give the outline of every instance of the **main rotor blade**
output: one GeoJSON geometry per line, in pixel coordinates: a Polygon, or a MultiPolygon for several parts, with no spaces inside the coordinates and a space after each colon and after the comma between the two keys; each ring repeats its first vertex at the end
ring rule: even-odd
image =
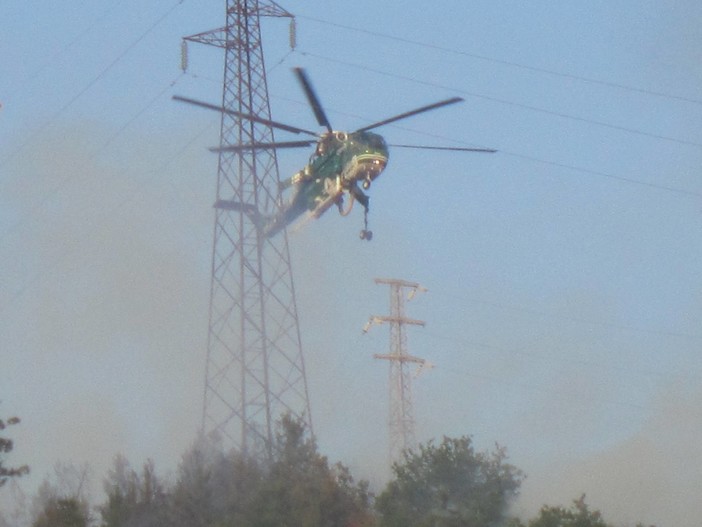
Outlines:
{"type": "Polygon", "coordinates": [[[375,128],[403,119],[448,105],[463,101],[462,97],[456,97],[422,107],[416,109],[375,123],[356,130],[358,132],[366,131],[375,128]]]}
{"type": "Polygon", "coordinates": [[[294,71],[297,76],[300,83],[317,120],[318,124],[327,128],[330,133],[332,128],[323,109],[318,97],[312,86],[310,81],[305,72],[302,68],[294,68],[294,71]]]}
{"type": "Polygon", "coordinates": [[[295,127],[267,119],[229,109],[216,105],[188,98],[176,95],[175,94],[172,98],[177,101],[216,111],[265,125],[275,128],[294,133],[303,133],[314,136],[319,136],[316,132],[311,131],[295,127]]]}
{"type": "Polygon", "coordinates": [[[290,148],[308,147],[316,143],[316,141],[291,141],[289,142],[257,143],[244,144],[240,145],[229,145],[209,148],[210,151],[215,152],[240,152],[252,150],[267,149],[290,148]]]}
{"type": "Polygon", "coordinates": [[[419,149],[434,150],[459,151],[473,152],[488,153],[494,153],[498,151],[495,149],[481,148],[459,147],[450,147],[432,146],[416,145],[394,144],[389,144],[388,146],[399,148],[419,149]]]}

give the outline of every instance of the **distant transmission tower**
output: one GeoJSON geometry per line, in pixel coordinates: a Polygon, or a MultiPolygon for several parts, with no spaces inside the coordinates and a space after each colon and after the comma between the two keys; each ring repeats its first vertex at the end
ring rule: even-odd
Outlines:
{"type": "MultiPolygon", "coordinates": [[[[283,233],[271,238],[262,237],[246,209],[269,213],[277,208],[280,181],[275,149],[257,149],[240,152],[220,152],[218,166],[205,387],[202,426],[202,433],[220,438],[225,445],[262,458],[271,457],[275,434],[275,421],[285,412],[301,418],[311,427],[311,418],[287,235],[283,233]],[[226,202],[243,204],[240,211],[231,210],[219,205],[226,202]]],[[[260,17],[289,17],[292,21],[292,15],[270,0],[226,0],[226,25],[221,28],[186,37],[186,41],[216,46],[225,50],[222,107],[243,114],[263,118],[263,124],[222,112],[220,144],[224,146],[274,142],[273,129],[264,121],[271,118],[260,26],[260,17]]]]}
{"type": "Polygon", "coordinates": [[[412,375],[409,367],[415,363],[420,369],[428,364],[425,360],[408,354],[407,349],[406,325],[424,326],[426,322],[405,317],[405,300],[411,300],[417,292],[427,290],[416,283],[395,279],[385,279],[375,278],[375,284],[390,285],[390,316],[372,316],[364,328],[364,332],[368,331],[373,324],[389,323],[390,327],[390,354],[375,354],[374,358],[390,361],[389,381],[390,389],[389,428],[389,453],[391,462],[399,460],[401,454],[404,450],[416,447],[415,426],[412,404],[412,375]],[[403,293],[408,290],[407,298],[403,293]]]}

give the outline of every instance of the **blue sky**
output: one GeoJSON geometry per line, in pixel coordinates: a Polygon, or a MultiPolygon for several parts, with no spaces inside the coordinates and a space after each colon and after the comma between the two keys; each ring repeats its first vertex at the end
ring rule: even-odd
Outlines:
{"type": "MultiPolygon", "coordinates": [[[[387,290],[372,283],[375,276],[416,280],[430,290],[407,305],[408,315],[428,323],[409,332],[409,350],[436,365],[414,381],[418,438],[471,434],[479,448],[506,445],[513,463],[529,473],[518,506],[528,516],[544,502],[564,504],[583,493],[614,522],[692,525],[702,512],[695,490],[699,485],[702,424],[701,296],[702,144],[702,8],[696,2],[608,2],[405,2],[402,9],[391,3],[314,1],[280,4],[297,16],[297,48],[290,51],[287,19],[263,21],[270,100],[274,119],[309,129],[316,124],[290,68],[306,67],[335,128],[350,129],[447,97],[462,96],[465,102],[380,129],[389,142],[498,148],[494,156],[393,149],[387,171],[371,190],[372,243],[360,242],[361,212],[344,219],[331,213],[289,236],[315,429],[322,452],[351,466],[356,476],[382,485],[387,444],[387,365],[371,357],[388,349],[387,328],[360,333],[369,315],[387,313],[387,290]]],[[[174,470],[198,427],[202,399],[216,158],[206,148],[217,144],[218,116],[171,102],[173,93],[215,102],[221,98],[222,55],[214,48],[190,46],[188,72],[180,71],[180,37],[222,26],[224,5],[219,1],[2,2],[0,96],[0,414],[22,416],[12,460],[32,464],[33,474],[21,484],[30,493],[57,461],[91,464],[96,489],[114,454],[123,452],[135,466],[152,457],[163,471],[174,470]]],[[[287,150],[279,156],[282,177],[302,168],[308,153],[287,150]]]]}

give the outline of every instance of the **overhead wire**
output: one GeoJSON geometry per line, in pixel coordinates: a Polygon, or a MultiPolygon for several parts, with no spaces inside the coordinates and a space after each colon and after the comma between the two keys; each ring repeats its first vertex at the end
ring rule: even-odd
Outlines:
{"type": "MultiPolygon", "coordinates": [[[[620,376],[633,374],[646,377],[663,377],[672,373],[659,370],[645,369],[635,365],[620,366],[610,363],[605,364],[600,360],[593,360],[573,357],[568,355],[546,354],[536,351],[532,345],[529,349],[500,346],[468,338],[456,337],[454,331],[433,331],[429,328],[421,331],[434,340],[442,340],[458,344],[465,349],[483,349],[505,355],[518,356],[551,364],[555,362],[580,365],[588,367],[620,372],[620,376]]],[[[587,320],[520,306],[506,305],[502,303],[466,298],[458,295],[442,292],[432,288],[433,293],[466,303],[475,303],[559,320],[563,320],[581,325],[596,326],[621,331],[634,332],[644,335],[655,335],[665,337],[674,337],[697,341],[702,340],[702,335],[691,334],[661,329],[652,329],[623,324],[616,324],[607,322],[587,320]]],[[[675,372],[676,378],[694,380],[693,373],[687,372],[675,372]]],[[[471,373],[467,375],[504,383],[504,379],[471,373]]],[[[607,401],[634,407],[641,407],[636,404],[622,401],[607,401]]],[[[455,368],[452,364],[450,371],[455,372],[455,368]]]]}
{"type": "MultiPolygon", "coordinates": [[[[174,4],[133,41],[114,59],[65,104],[58,110],[38,129],[23,143],[3,161],[0,161],[0,167],[5,166],[13,157],[24,149],[32,140],[49,126],[61,115],[94,86],[118,63],[177,8],[185,1],[179,0],[174,4]]],[[[75,174],[63,180],[44,195],[35,206],[31,208],[30,212],[10,227],[0,234],[0,241],[23,225],[29,216],[41,207],[62,188],[78,176],[75,174]]],[[[160,92],[131,118],[117,131],[107,141],[103,146],[102,150],[160,98],[170,88],[176,84],[183,75],[182,73],[171,81],[167,87],[160,92]]],[[[93,154],[92,158],[100,152],[100,149],[93,154]]]]}
{"type": "Polygon", "coordinates": [[[503,303],[474,298],[467,298],[463,296],[453,294],[439,291],[432,289],[434,293],[458,301],[492,307],[504,310],[508,310],[543,317],[554,318],[582,325],[594,326],[598,326],[621,331],[639,333],[645,335],[654,335],[666,337],[674,337],[702,341],[702,334],[695,334],[665,329],[660,329],[644,327],[630,324],[618,324],[606,322],[590,320],[537,309],[529,307],[503,303]]]}
{"type": "MultiPolygon", "coordinates": [[[[460,345],[462,349],[482,349],[508,356],[519,356],[527,359],[551,364],[556,363],[570,364],[618,372],[622,375],[635,375],[649,378],[656,377],[663,377],[672,374],[658,369],[654,370],[635,365],[620,366],[612,363],[603,364],[603,361],[575,357],[566,353],[562,355],[552,353],[546,354],[534,346],[518,348],[493,344],[478,340],[456,336],[455,328],[441,328],[437,331],[432,331],[431,324],[426,328],[422,329],[420,333],[435,341],[445,341],[460,345]]],[[[595,321],[534,308],[472,298],[445,292],[432,287],[432,295],[439,295],[466,304],[470,303],[548,318],[555,321],[565,321],[579,325],[600,327],[611,330],[637,333],[644,336],[654,336],[680,338],[692,341],[702,341],[702,335],[657,328],[646,328],[630,324],[619,324],[603,321],[595,321]]],[[[450,374],[458,373],[486,380],[503,383],[506,379],[472,372],[459,372],[453,362],[450,367],[445,369],[450,374]]],[[[603,402],[613,403],[638,408],[644,408],[637,404],[625,401],[604,399],[603,402]]],[[[677,378],[695,380],[692,372],[673,372],[677,378]]],[[[524,387],[534,390],[534,385],[519,383],[524,387]]],[[[440,362],[436,367],[441,368],[440,362]]]]}
{"type": "MultiPolygon", "coordinates": [[[[91,155],[91,160],[106,148],[123,132],[136,121],[185,75],[196,76],[183,71],[151,99],[110,136],[102,146],[91,155]]],[[[21,219],[0,235],[0,241],[22,226],[30,216],[39,209],[44,206],[49,199],[54,196],[69,183],[76,178],[78,174],[73,174],[45,193],[38,203],[21,219]]],[[[174,6],[159,19],[144,33],[126,49],[97,77],[56,114],[57,115],[65,110],[91,87],[129,51],[134,47],[151,31],[185,0],[180,0],[174,6]]],[[[208,130],[211,128],[211,122],[196,134],[181,148],[172,156],[167,159],[160,168],[152,172],[157,173],[161,172],[208,130]]],[[[26,292],[29,286],[27,282],[18,290],[13,293],[8,304],[0,307],[0,313],[10,305],[19,300],[26,292]]],[[[134,191],[111,210],[110,215],[128,203],[137,196],[138,192],[134,191]]],[[[283,64],[293,51],[289,51],[269,69],[272,70],[283,64]]],[[[66,249],[62,255],[70,254],[70,244],[66,244],[66,249]]],[[[172,180],[168,179],[169,185],[173,185],[172,180]]],[[[31,284],[37,281],[32,279],[31,284]]]]}
{"type": "MultiPolygon", "coordinates": [[[[131,117],[117,130],[106,140],[104,144],[89,157],[89,159],[95,158],[99,153],[105,149],[122,133],[135,122],[167,92],[180,81],[183,77],[187,75],[194,78],[201,78],[213,82],[221,82],[210,78],[202,77],[183,71],[169,83],[131,117]]],[[[0,233],[0,242],[23,225],[26,221],[28,217],[33,216],[36,211],[45,206],[49,199],[57,194],[57,192],[63,188],[78,176],[78,174],[73,174],[63,180],[44,194],[40,199],[35,206],[31,207],[28,213],[21,219],[4,231],[0,233]]],[[[283,64],[292,52],[288,52],[275,64],[269,69],[272,70],[283,64]]],[[[190,144],[203,133],[201,131],[190,141],[186,145],[187,148],[190,144]]]]}
{"type": "Polygon", "coordinates": [[[56,62],[58,58],[70,49],[95,28],[95,27],[109,16],[122,4],[124,0],[119,0],[111,3],[110,7],[106,10],[97,18],[80,32],[66,44],[52,54],[50,58],[41,65],[31,74],[18,83],[18,88],[24,87],[35,79],[48,67],[56,62]]]}
{"type": "MultiPolygon", "coordinates": [[[[622,131],[648,136],[657,139],[672,141],[695,146],[702,146],[702,143],[690,142],[619,126],[584,118],[578,117],[520,104],[471,93],[456,88],[423,81],[409,77],[405,77],[328,57],[308,52],[291,50],[278,62],[273,66],[272,70],[279,66],[293,53],[297,53],[354,67],[416,83],[439,87],[466,95],[486,98],[498,102],[519,106],[564,118],[568,118],[608,127],[622,131]]],[[[547,160],[533,156],[500,149],[501,154],[523,159],[541,164],[563,168],[573,171],[605,178],[625,183],[696,198],[702,197],[702,193],[677,187],[644,181],[633,178],[565,163],[547,160]]],[[[474,144],[439,135],[413,130],[413,132],[462,144],[474,146],[474,144]]],[[[635,91],[642,91],[653,95],[664,96],[666,94],[622,86],[612,85],[621,88],[629,88],[635,91]]],[[[205,79],[211,82],[219,82],[221,81],[191,74],[192,77],[205,79]]],[[[338,25],[341,27],[367,32],[368,31],[348,26],[338,25]]],[[[277,97],[290,102],[305,103],[282,97],[277,97]]],[[[362,116],[346,113],[346,115],[362,119],[362,116]]],[[[591,79],[580,78],[589,82],[597,82],[591,79]]],[[[436,46],[428,45],[427,47],[433,48],[436,46]]],[[[377,36],[386,36],[381,33],[377,36]]],[[[570,76],[566,73],[561,76],[570,76]]],[[[300,18],[311,19],[304,16],[300,18]]],[[[333,23],[329,25],[337,25],[333,23]]]]}
{"type": "MultiPolygon", "coordinates": [[[[520,390],[524,389],[532,391],[537,391],[546,394],[554,395],[552,389],[545,385],[526,382],[521,381],[522,376],[514,375],[520,379],[500,377],[483,373],[479,373],[474,370],[465,369],[465,363],[457,367],[453,363],[450,368],[445,369],[451,375],[458,375],[466,377],[471,377],[502,385],[507,383],[511,386],[518,385],[520,390]]],[[[642,410],[648,409],[640,404],[634,402],[588,394],[587,399],[588,404],[596,403],[605,404],[609,404],[642,410]]],[[[435,334],[431,334],[432,338],[439,340],[445,340],[467,346],[471,345],[476,346],[484,347],[493,351],[499,351],[507,353],[526,353],[485,344],[478,344],[462,339],[447,337],[435,334]]],[[[563,397],[562,385],[558,385],[558,397],[563,397]]],[[[435,365],[434,367],[441,369],[441,364],[435,365]]],[[[601,368],[600,364],[594,364],[601,368]]]]}
{"type": "MultiPolygon", "coordinates": [[[[531,71],[619,89],[698,104],[702,104],[702,100],[684,97],[662,92],[635,87],[556,71],[503,60],[387,34],[381,33],[304,15],[296,15],[298,18],[344,29],[439,51],[446,52],[515,67],[531,71]]],[[[513,106],[562,118],[583,122],[620,131],[690,146],[702,147],[702,143],[662,135],[564,113],[466,91],[458,88],[446,86],[388,72],[310,52],[300,51],[299,54],[333,62],[410,82],[451,90],[471,97],[480,98],[494,102],[513,106]]],[[[547,160],[533,156],[500,149],[500,153],[538,163],[614,180],[626,183],[697,198],[702,197],[702,193],[677,187],[648,182],[607,172],[590,169],[570,164],[547,160]]],[[[470,144],[455,139],[441,137],[464,144],[470,144]]]]}
{"type": "MultiPolygon", "coordinates": [[[[506,347],[454,336],[450,336],[445,332],[436,332],[426,328],[420,332],[430,337],[434,342],[446,341],[467,350],[479,348],[505,355],[518,355],[528,359],[551,364],[555,361],[559,363],[573,364],[611,371],[617,371],[623,374],[634,374],[646,377],[655,377],[665,375],[659,371],[625,368],[610,364],[604,365],[600,362],[572,357],[561,357],[536,353],[530,349],[521,349],[506,347]]],[[[512,386],[517,385],[522,389],[540,392],[546,394],[551,394],[553,390],[544,383],[537,384],[503,376],[492,375],[467,369],[465,356],[461,356],[460,366],[454,361],[448,366],[444,367],[435,355],[432,361],[432,366],[452,377],[470,377],[502,385],[506,383],[512,386]]],[[[647,409],[640,404],[616,398],[596,396],[589,394],[588,403],[596,403],[620,406],[642,410],[647,409]]]]}
{"type": "MultiPolygon", "coordinates": [[[[590,170],[553,162],[546,161],[531,157],[519,154],[504,152],[511,155],[543,163],[601,176],[639,185],[644,185],[655,189],[669,191],[698,197],[702,196],[702,194],[681,189],[648,183],[632,179],[590,170]]],[[[696,146],[702,146],[702,144],[687,142],[643,132],[639,132],[620,127],[586,119],[561,114],[542,109],[534,108],[528,106],[479,95],[466,92],[460,92],[475,97],[480,97],[505,104],[510,104],[566,118],[574,119],[612,128],[648,136],[658,139],[673,141],[696,146]]],[[[136,42],[121,55],[92,81],[77,95],[66,105],[59,110],[52,118],[53,120],[75,103],[75,101],[91,88],[130,50],[140,41],[146,36],[147,32],[136,42]]],[[[118,136],[136,120],[177,81],[173,81],[171,84],[159,93],[154,99],[131,118],[111,137],[107,141],[102,147],[105,148],[118,136]]],[[[612,86],[635,91],[640,91],[644,93],[649,93],[653,95],[664,96],[674,98],[679,98],[663,94],[619,86],[613,84],[612,86]]],[[[570,77],[569,75],[564,75],[534,68],[504,62],[505,64],[512,65],[546,73],[570,77]]],[[[136,191],[113,209],[118,209],[138,194],[136,191]]],[[[683,336],[689,338],[700,338],[697,336],[671,333],[672,336],[683,336]]],[[[596,82],[600,84],[608,85],[610,83],[604,83],[583,78],[571,77],[590,82],[596,82]]],[[[23,296],[26,286],[15,296],[15,299],[23,296]]],[[[369,68],[362,68],[376,73],[391,75],[377,70],[373,70],[369,68]]],[[[416,82],[423,82],[417,80],[399,76],[395,77],[416,82]]],[[[452,88],[436,85],[433,86],[459,91],[452,88]]],[[[46,124],[35,133],[39,133],[49,124],[45,123],[46,124]]],[[[691,100],[687,102],[693,102],[698,104],[702,103],[701,101],[691,100]]],[[[483,57],[473,57],[485,60],[491,60],[483,57]]],[[[23,144],[20,148],[21,151],[27,144],[23,144]]],[[[332,60],[327,57],[316,56],[319,58],[324,58],[332,60]]],[[[165,164],[172,162],[171,157],[165,164]]],[[[160,19],[151,29],[160,23],[160,19]]],[[[183,0],[179,0],[178,4],[182,3],[183,0]]],[[[305,53],[308,55],[314,56],[313,54],[305,53]]],[[[501,61],[493,60],[496,63],[501,61]]],[[[683,101],[688,99],[680,98],[683,101]]],[[[424,82],[423,84],[433,84],[424,82]]],[[[0,163],[1,167],[5,163],[0,163]]],[[[634,407],[639,405],[630,405],[634,407]]],[[[442,49],[437,47],[435,49],[442,49]]]]}
{"type": "Polygon", "coordinates": [[[174,11],[185,1],[179,0],[174,4],[133,41],[114,59],[95,76],[83,86],[80,90],[55,112],[37,129],[23,142],[3,160],[0,160],[0,168],[5,167],[21,152],[31,143],[59,117],[67,110],[75,104],[79,99],[105,77],[109,71],[113,68],[133,49],[139,44],[174,11]]]}
{"type": "MultiPolygon", "coordinates": [[[[538,162],[570,169],[610,178],[629,183],[647,186],[655,189],[668,191],[698,197],[702,196],[702,194],[677,188],[654,184],[632,179],[564,164],[547,161],[529,156],[514,153],[504,152],[504,153],[538,162]]],[[[184,0],[180,0],[164,15],[151,26],[147,32],[143,34],[134,42],[114,61],[65,106],[61,109],[59,113],[63,111],[71,105],[82,95],[94,85],[111,68],[129,51],[137,44],[171,12],[184,0]]],[[[157,99],[171,86],[177,81],[173,81],[168,87],[157,95],[146,107],[141,109],[137,114],[130,119],[105,143],[104,148],[117,136],[125,129],[129,126],[157,99]]],[[[339,62],[371,71],[375,73],[383,74],[411,81],[454,90],[459,91],[449,87],[443,86],[433,83],[422,82],[408,77],[399,76],[337,60],[339,62]]],[[[328,60],[334,60],[327,57],[303,52],[302,55],[309,55],[328,60]]],[[[565,117],[572,118],[572,116],[565,116],[558,113],[540,109],[542,111],[565,117]]],[[[645,134],[661,139],[672,139],[660,136],[645,134]]],[[[596,124],[602,124],[595,121],[584,119],[580,119],[589,122],[593,122],[596,124]]],[[[288,55],[286,55],[275,67],[279,65],[286,59],[288,55]]],[[[512,102],[496,100],[499,102],[504,102],[508,104],[512,102]]],[[[468,95],[481,96],[464,92],[462,92],[468,95]]],[[[619,127],[614,127],[619,129],[630,130],[619,127]]],[[[497,99],[490,98],[492,101],[497,99]]]]}
{"type": "Polygon", "coordinates": [[[642,88],[593,78],[520,63],[456,49],[396,36],[338,23],[313,17],[301,15],[296,15],[297,18],[356,32],[425,48],[507,66],[537,73],[579,81],[586,83],[659,97],[702,105],[702,100],[649,89],[642,88]]]}
{"type": "MultiPolygon", "coordinates": [[[[212,128],[212,120],[196,133],[182,146],[170,156],[157,168],[148,172],[154,174],[162,174],[173,163],[197,140],[205,133],[212,128]]],[[[0,304],[0,315],[2,315],[24,297],[33,284],[38,284],[42,272],[37,271],[28,279],[15,291],[11,295],[7,302],[0,304]]],[[[112,207],[104,211],[103,217],[111,217],[137,197],[141,195],[142,186],[135,186],[132,192],[125,196],[112,207]]],[[[77,234],[74,239],[62,243],[60,252],[56,256],[56,260],[54,265],[62,259],[70,255],[78,241],[85,241],[90,239],[90,237],[77,234]]],[[[169,185],[173,186],[172,180],[168,179],[169,185]]],[[[46,195],[44,199],[49,199],[50,195],[46,195]]],[[[55,196],[55,191],[50,194],[55,196]]],[[[96,223],[94,219],[91,223],[96,223]]],[[[66,184],[65,180],[62,184],[66,184]]]]}
{"type": "MultiPolygon", "coordinates": [[[[39,199],[34,206],[31,206],[26,214],[16,222],[4,231],[0,233],[0,243],[4,240],[11,234],[23,226],[29,218],[34,216],[34,214],[45,206],[51,198],[57,195],[59,191],[67,186],[70,182],[75,180],[80,175],[77,171],[70,174],[44,193],[39,199]]],[[[116,138],[151,107],[182,78],[183,73],[181,73],[173,80],[134,115],[123,124],[115,133],[111,135],[103,145],[92,153],[87,159],[91,160],[95,158],[116,138]]]]}
{"type": "Polygon", "coordinates": [[[109,137],[103,145],[102,149],[107,148],[112,142],[116,138],[137,120],[162,97],[167,92],[171,90],[186,73],[182,72],[151,99],[118,129],[109,137]]]}
{"type": "MultiPolygon", "coordinates": [[[[430,326],[421,330],[421,335],[426,335],[434,341],[445,341],[460,345],[462,349],[482,349],[508,356],[519,356],[534,361],[544,362],[549,364],[560,363],[618,372],[622,375],[635,375],[645,377],[663,377],[671,373],[659,370],[647,369],[634,365],[620,366],[609,363],[605,365],[602,361],[575,357],[571,355],[546,354],[532,346],[520,348],[501,346],[469,338],[457,337],[455,329],[440,328],[433,332],[430,326]]],[[[697,341],[702,340],[702,336],[667,330],[643,328],[630,325],[588,320],[521,306],[515,306],[475,299],[467,299],[461,296],[440,291],[432,287],[432,294],[446,297],[466,303],[475,303],[559,320],[563,320],[581,325],[596,326],[622,331],[635,332],[644,335],[654,335],[666,337],[678,337],[697,341]]],[[[453,362],[450,367],[444,369],[452,374],[456,373],[501,383],[506,379],[472,372],[459,372],[453,362]]],[[[644,408],[637,404],[624,401],[607,400],[602,402],[614,403],[639,408],[644,408]]],[[[693,374],[689,372],[675,373],[678,378],[694,379],[693,374]]],[[[520,386],[533,389],[537,386],[520,383],[520,386]]],[[[440,362],[436,367],[441,368],[440,362]]]]}
{"type": "MultiPolygon", "coordinates": [[[[297,15],[299,18],[334,27],[434,50],[491,62],[535,72],[638,93],[697,104],[702,104],[702,100],[679,96],[668,93],[625,85],[523,64],[410,39],[303,15],[297,15]]],[[[654,133],[555,111],[459,89],[388,72],[314,53],[302,51],[301,54],[340,64],[407,81],[453,91],[469,96],[545,114],[608,128],[624,132],[695,147],[702,147],[701,143],[654,133]]],[[[686,189],[644,181],[607,172],[590,169],[570,164],[547,160],[533,156],[499,149],[502,154],[539,163],[606,178],[626,183],[697,198],[702,197],[702,193],[686,189]]]]}
{"type": "Polygon", "coordinates": [[[468,91],[464,89],[444,85],[378,69],[343,60],[314,53],[302,51],[301,54],[323,60],[340,64],[376,74],[409,82],[456,92],[466,96],[485,100],[562,118],[590,124],[665,141],[702,148],[702,143],[649,132],[633,128],[622,126],[601,121],[550,110],[536,106],[517,102],[468,91]]]}
{"type": "MultiPolygon", "coordinates": [[[[611,173],[582,167],[576,165],[547,160],[538,157],[506,150],[501,148],[497,151],[502,155],[518,158],[545,165],[552,166],[586,174],[614,180],[620,182],[690,197],[702,198],[702,192],[698,192],[673,186],[649,182],[611,173]]],[[[471,142],[460,140],[456,138],[393,124],[391,127],[429,137],[472,147],[478,146],[485,147],[471,142]]],[[[328,109],[337,114],[364,120],[371,120],[370,118],[360,115],[342,111],[329,107],[328,109]]],[[[275,98],[302,105],[306,105],[304,101],[279,96],[275,98]]]]}
{"type": "MultiPolygon", "coordinates": [[[[625,132],[646,136],[651,138],[684,144],[689,146],[702,147],[702,143],[687,141],[610,124],[585,118],[554,112],[548,110],[478,94],[473,94],[459,88],[443,85],[406,76],[395,74],[342,60],[313,53],[301,51],[300,54],[333,62],[390,77],[414,83],[440,88],[465,95],[478,97],[501,103],[533,110],[560,117],[602,126],[625,132]]],[[[576,165],[552,161],[529,155],[506,150],[498,147],[501,154],[528,160],[539,163],[606,178],[626,183],[697,198],[702,197],[702,192],[695,191],[672,186],[648,182],[607,172],[582,167],[576,165]]],[[[447,138],[439,135],[417,132],[427,136],[431,136],[443,139],[447,139],[461,144],[472,145],[472,143],[456,140],[455,137],[447,138]]]]}
{"type": "Polygon", "coordinates": [[[702,192],[698,192],[686,189],[639,180],[632,178],[611,173],[580,167],[575,165],[546,160],[532,156],[503,150],[500,151],[506,155],[551,166],[568,169],[573,171],[605,178],[629,184],[646,187],[653,189],[696,198],[702,198],[702,192]]]}

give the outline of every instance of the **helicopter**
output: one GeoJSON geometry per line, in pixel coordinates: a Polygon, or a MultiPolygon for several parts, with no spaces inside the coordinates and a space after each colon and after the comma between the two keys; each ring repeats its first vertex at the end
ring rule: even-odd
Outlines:
{"type": "Polygon", "coordinates": [[[295,148],[316,146],[305,167],[279,184],[281,194],[291,188],[291,195],[285,202],[281,201],[276,214],[263,214],[252,205],[229,200],[216,200],[215,208],[244,212],[249,216],[263,236],[271,238],[307,212],[309,218],[317,219],[333,206],[337,205],[340,215],[345,216],[351,212],[354,202],[358,202],[364,209],[364,227],[360,232],[360,239],[370,241],[374,235],[368,228],[369,196],[364,193],[386,168],[389,157],[389,147],[491,153],[497,150],[484,148],[452,147],[388,144],[381,135],[370,131],[379,127],[426,112],[464,101],[459,97],[450,98],[384,119],[351,132],[335,130],[331,125],[314,88],[304,69],[295,67],[293,71],[296,76],[318,123],[325,131],[320,133],[296,127],[181,96],[173,96],[174,100],[221,112],[289,132],[314,136],[311,140],[226,145],[210,148],[213,152],[242,152],[263,149],[295,148]],[[344,207],[344,196],[349,196],[349,206],[344,207]]]}

